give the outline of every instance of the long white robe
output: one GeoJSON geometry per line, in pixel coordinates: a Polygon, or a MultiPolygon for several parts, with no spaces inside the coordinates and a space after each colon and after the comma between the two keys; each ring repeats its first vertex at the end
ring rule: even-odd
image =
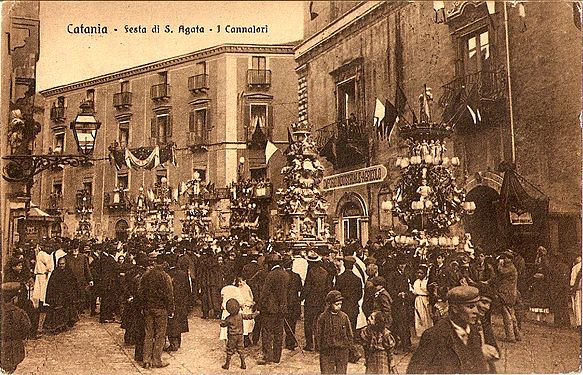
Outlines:
{"type": "Polygon", "coordinates": [[[427,290],[427,286],[428,278],[414,280],[413,288],[413,292],[415,295],[415,328],[416,334],[420,337],[425,330],[433,326],[433,321],[431,317],[430,305],[429,300],[429,294],[427,290]]]}
{"type": "MultiPolygon", "coordinates": [[[[252,310],[255,303],[253,294],[251,288],[243,281],[241,285],[238,287],[240,291],[243,298],[242,311],[243,314],[252,314],[254,310],[252,310]]],[[[255,319],[243,319],[243,334],[247,335],[253,331],[255,324],[255,319]]]]}
{"type": "Polygon", "coordinates": [[[33,293],[32,298],[37,301],[44,302],[46,298],[46,291],[50,274],[54,268],[53,260],[51,255],[40,249],[36,257],[35,270],[35,281],[33,293]]]}

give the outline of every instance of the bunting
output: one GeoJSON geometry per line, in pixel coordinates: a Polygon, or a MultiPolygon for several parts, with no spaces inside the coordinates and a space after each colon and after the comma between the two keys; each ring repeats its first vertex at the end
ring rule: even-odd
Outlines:
{"type": "Polygon", "coordinates": [[[383,129],[382,122],[385,116],[385,107],[382,103],[377,97],[375,103],[374,118],[373,123],[378,137],[381,138],[383,137],[383,129]]]}
{"type": "Polygon", "coordinates": [[[171,143],[163,146],[147,147],[142,147],[134,149],[111,149],[109,156],[110,161],[114,164],[117,170],[119,170],[124,166],[134,169],[146,169],[150,170],[169,161],[175,166],[177,165],[175,155],[175,144],[171,143]]]}

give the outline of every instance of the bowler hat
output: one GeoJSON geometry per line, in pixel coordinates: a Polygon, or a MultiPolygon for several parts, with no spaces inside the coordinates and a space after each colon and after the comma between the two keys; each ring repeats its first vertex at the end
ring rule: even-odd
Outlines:
{"type": "Polygon", "coordinates": [[[315,255],[309,255],[307,258],[308,261],[313,262],[317,262],[322,260],[322,257],[319,255],[313,256],[315,255]]]}
{"type": "Polygon", "coordinates": [[[331,304],[335,303],[344,299],[340,291],[336,290],[331,290],[327,295],[325,299],[325,302],[331,304]]]}
{"type": "Polygon", "coordinates": [[[447,294],[447,298],[450,304],[463,304],[474,303],[480,300],[480,292],[478,288],[470,286],[457,286],[449,290],[447,294]]]}
{"type": "Polygon", "coordinates": [[[376,276],[372,278],[371,277],[370,281],[374,286],[378,286],[379,285],[384,286],[386,282],[385,278],[381,276],[376,276]]]}
{"type": "Polygon", "coordinates": [[[345,256],[343,260],[346,265],[346,263],[351,264],[355,264],[356,262],[356,258],[353,256],[345,256]]]}

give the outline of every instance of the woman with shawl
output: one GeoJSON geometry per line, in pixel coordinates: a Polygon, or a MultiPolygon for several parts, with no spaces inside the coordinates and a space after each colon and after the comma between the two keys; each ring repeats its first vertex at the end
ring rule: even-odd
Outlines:
{"type": "Polygon", "coordinates": [[[46,302],[49,306],[44,327],[47,330],[55,333],[63,331],[72,326],[78,321],[77,309],[75,303],[80,299],[80,293],[78,288],[76,279],[70,269],[66,267],[66,259],[63,257],[58,260],[56,269],[52,272],[47,285],[46,298],[46,302]]]}

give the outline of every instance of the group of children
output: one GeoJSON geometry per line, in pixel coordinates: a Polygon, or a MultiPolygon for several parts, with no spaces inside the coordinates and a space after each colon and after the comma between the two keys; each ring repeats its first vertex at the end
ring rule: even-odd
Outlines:
{"type": "MultiPolygon", "coordinates": [[[[353,333],[348,316],[341,310],[343,297],[339,291],[333,290],[326,295],[326,308],[317,321],[317,337],[319,341],[320,363],[320,369],[322,374],[338,374],[347,373],[347,367],[349,360],[350,352],[355,350],[353,333]]],[[[391,373],[392,353],[396,343],[394,338],[387,326],[382,312],[376,310],[367,319],[368,325],[360,331],[360,337],[364,349],[366,373],[391,373]]],[[[239,303],[236,299],[232,298],[226,302],[226,309],[229,315],[221,321],[221,327],[227,327],[226,361],[222,368],[229,369],[232,356],[236,353],[240,356],[240,369],[246,369],[244,344],[243,343],[243,320],[248,319],[254,319],[257,313],[249,314],[243,314],[239,303]]]]}

